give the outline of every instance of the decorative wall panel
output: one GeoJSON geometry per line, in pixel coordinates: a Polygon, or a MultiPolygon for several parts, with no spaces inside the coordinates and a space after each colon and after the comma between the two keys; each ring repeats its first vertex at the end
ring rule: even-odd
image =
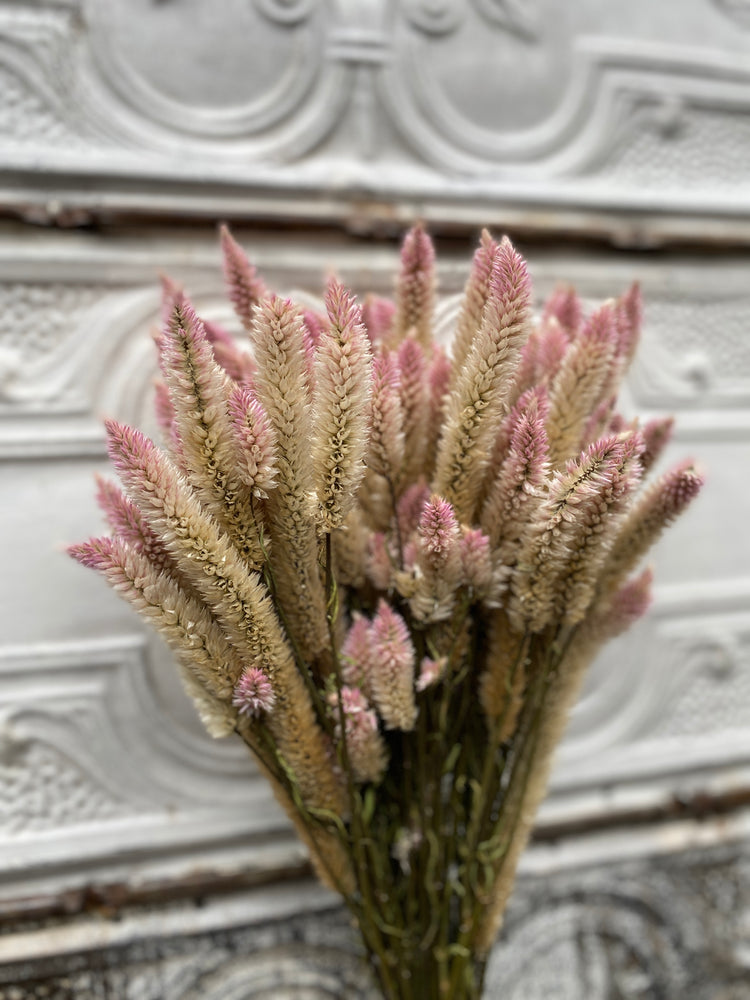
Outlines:
{"type": "Polygon", "coordinates": [[[200,0],[8,0],[0,5],[0,75],[4,96],[0,119],[0,200],[29,218],[74,220],[114,211],[289,215],[344,219],[356,226],[417,211],[443,221],[464,223],[503,211],[534,229],[585,228],[632,242],[685,234],[685,212],[693,231],[746,239],[750,231],[750,183],[746,169],[750,140],[750,36],[744,4],[703,0],[658,5],[635,0],[626,9],[615,0],[561,4],[553,0],[412,0],[402,3],[367,0],[215,0],[209,6],[200,0]],[[555,218],[538,210],[552,205],[569,213],[555,218]]]}

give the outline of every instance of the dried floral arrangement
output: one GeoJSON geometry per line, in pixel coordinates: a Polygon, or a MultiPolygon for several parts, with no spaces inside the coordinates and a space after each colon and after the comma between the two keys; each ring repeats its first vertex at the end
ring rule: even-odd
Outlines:
{"type": "Polygon", "coordinates": [[[370,296],[361,307],[337,280],[329,281],[321,313],[273,295],[226,229],[222,239],[228,293],[249,338],[244,346],[214,324],[200,320],[179,288],[165,281],[163,327],[157,338],[161,375],[156,401],[164,448],[132,428],[108,421],[109,452],[124,489],[100,479],[99,499],[113,534],[70,547],[74,558],[95,569],[159,631],[175,651],[187,689],[212,735],[240,734],[298,830],[323,883],[340,893],[359,927],[375,980],[387,998],[479,998],[484,970],[546,782],[551,758],[586,666],[602,643],[636,621],[649,604],[650,570],[633,575],[648,548],[697,493],[702,479],[689,463],[642,485],[669,437],[672,421],[628,422],[616,411],[616,391],[638,342],[642,310],[637,286],[585,316],[574,290],[558,289],[534,320],[527,266],[510,241],[483,234],[468,278],[449,354],[434,341],[435,263],[430,237],[417,225],[404,239],[394,302],[370,296]]]}

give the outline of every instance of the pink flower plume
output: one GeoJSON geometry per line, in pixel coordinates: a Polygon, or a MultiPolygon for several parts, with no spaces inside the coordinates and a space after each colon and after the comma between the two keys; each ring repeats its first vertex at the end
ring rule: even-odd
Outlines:
{"type": "Polygon", "coordinates": [[[273,710],[276,698],[271,682],[263,671],[255,667],[248,667],[243,672],[234,689],[232,703],[238,710],[240,714],[244,714],[252,718],[256,718],[273,710]]]}

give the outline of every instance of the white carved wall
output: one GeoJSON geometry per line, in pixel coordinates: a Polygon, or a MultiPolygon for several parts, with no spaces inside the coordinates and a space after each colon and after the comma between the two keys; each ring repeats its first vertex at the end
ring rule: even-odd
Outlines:
{"type": "Polygon", "coordinates": [[[213,226],[228,216],[272,286],[315,293],[332,267],[358,290],[389,291],[397,252],[393,237],[417,215],[430,220],[441,241],[441,318],[448,326],[479,223],[526,237],[537,295],[568,279],[593,303],[639,279],[647,304],[643,347],[627,387],[628,407],[645,415],[675,412],[678,429],[668,459],[694,454],[708,473],[705,493],[656,551],[657,596],[650,618],[600,658],[573,718],[491,976],[492,995],[524,1000],[613,996],[748,1000],[750,993],[750,535],[747,531],[750,406],[750,4],[743,0],[683,0],[671,3],[532,0],[211,0],[0,0],[0,498],[3,571],[0,578],[0,919],[0,999],[46,996],[167,998],[366,996],[345,921],[305,875],[304,855],[240,746],[204,738],[170,670],[169,656],[102,582],[64,557],[62,546],[97,531],[92,473],[106,468],[101,417],[109,414],[149,428],[154,365],[149,331],[158,313],[157,272],[183,280],[203,312],[227,321],[213,226]],[[602,237],[622,248],[569,241],[569,236],[602,237]]]}

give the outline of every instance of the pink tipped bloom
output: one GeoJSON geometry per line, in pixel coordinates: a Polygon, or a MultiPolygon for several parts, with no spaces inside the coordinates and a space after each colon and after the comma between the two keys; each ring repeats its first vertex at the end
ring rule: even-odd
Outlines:
{"type": "Polygon", "coordinates": [[[273,709],[276,698],[271,682],[263,671],[255,667],[248,667],[243,672],[234,689],[232,703],[238,710],[240,714],[244,714],[252,718],[257,718],[273,709]]]}
{"type": "Polygon", "coordinates": [[[388,759],[386,747],[378,728],[377,716],[370,706],[362,691],[356,686],[343,685],[340,692],[341,708],[339,710],[339,693],[335,691],[329,694],[328,701],[334,722],[336,740],[342,741],[340,714],[343,713],[346,739],[347,754],[354,779],[359,783],[381,781],[386,768],[388,759]]]}
{"type": "Polygon", "coordinates": [[[618,356],[622,359],[625,366],[631,361],[637,348],[641,333],[643,310],[641,293],[638,283],[634,283],[615,303],[615,313],[618,344],[617,349],[618,356]]]}
{"type": "Polygon", "coordinates": [[[489,537],[480,530],[466,528],[463,533],[460,543],[460,552],[463,580],[464,584],[480,596],[486,593],[492,584],[493,572],[489,537]]]}
{"type": "Polygon", "coordinates": [[[256,366],[251,354],[247,351],[242,349],[231,334],[218,324],[204,319],[203,323],[206,337],[211,346],[215,360],[234,381],[247,386],[251,383],[256,370],[256,366]]]}
{"type": "Polygon", "coordinates": [[[373,532],[370,537],[368,544],[367,559],[367,575],[376,588],[382,590],[388,590],[391,584],[392,562],[384,533],[380,532],[373,532]]]}
{"type": "Polygon", "coordinates": [[[507,423],[510,439],[505,459],[501,465],[481,513],[481,526],[489,537],[491,548],[500,547],[502,562],[512,564],[517,553],[519,541],[543,491],[548,471],[548,440],[545,426],[549,408],[547,393],[543,386],[537,386],[522,395],[509,415],[507,423]]]}
{"type": "Polygon", "coordinates": [[[391,300],[369,294],[365,299],[363,307],[363,320],[370,340],[374,343],[385,340],[390,332],[392,327],[396,308],[395,303],[391,300]]]}
{"type": "Polygon", "coordinates": [[[404,435],[403,412],[400,395],[400,374],[396,358],[391,352],[385,352],[374,360],[371,406],[371,424],[370,445],[367,463],[373,471],[387,477],[394,484],[400,475],[404,457],[404,435]]]}
{"type": "Polygon", "coordinates": [[[458,373],[470,351],[481,325],[484,311],[490,291],[491,277],[500,246],[491,236],[488,231],[484,230],[478,247],[474,255],[470,274],[465,286],[461,308],[456,324],[456,331],[452,342],[453,372],[458,373]]]}
{"type": "Polygon", "coordinates": [[[425,506],[430,496],[429,486],[423,478],[417,482],[413,483],[404,491],[397,504],[397,515],[402,537],[408,538],[417,528],[425,506]]]}
{"type": "Polygon", "coordinates": [[[381,599],[371,626],[371,635],[373,655],[373,668],[371,680],[373,700],[388,729],[413,730],[416,721],[417,711],[414,699],[414,677],[415,655],[408,628],[403,618],[381,599]]]}
{"type": "Polygon", "coordinates": [[[74,559],[84,566],[104,573],[112,565],[114,546],[114,539],[107,537],[100,538],[93,538],[85,542],[68,546],[66,552],[74,559]]]}
{"type": "Polygon", "coordinates": [[[614,595],[607,608],[606,617],[606,630],[608,636],[613,637],[625,631],[644,615],[650,606],[652,599],[652,593],[653,571],[647,567],[642,573],[625,583],[614,595]]]}
{"type": "Polygon", "coordinates": [[[237,459],[236,470],[238,475],[257,497],[267,497],[268,491],[276,485],[275,446],[275,435],[262,406],[253,393],[244,387],[238,386],[232,392],[229,402],[229,412],[237,443],[237,459]]]}
{"type": "Polygon", "coordinates": [[[671,416],[667,418],[656,418],[646,423],[642,429],[645,445],[642,461],[644,472],[648,471],[655,465],[672,436],[674,424],[674,420],[671,416]]]}
{"type": "Polygon", "coordinates": [[[574,288],[561,286],[554,291],[545,303],[543,315],[543,320],[555,319],[570,339],[574,339],[580,330],[582,323],[582,310],[580,301],[574,288]]]}
{"type": "Polygon", "coordinates": [[[699,492],[704,483],[703,477],[696,469],[691,459],[686,461],[664,475],[657,485],[660,506],[668,523],[679,515],[699,492]]]}
{"type": "Polygon", "coordinates": [[[404,239],[401,252],[401,265],[397,283],[395,329],[397,339],[401,341],[412,329],[417,340],[425,345],[431,343],[436,279],[435,274],[435,253],[432,241],[422,226],[418,224],[409,231],[404,239]]]}
{"type": "Polygon", "coordinates": [[[111,529],[122,541],[137,551],[144,553],[152,564],[160,571],[172,572],[171,561],[167,550],[162,541],[151,528],[136,505],[110,481],[97,475],[97,501],[106,518],[111,529]]]}
{"type": "Polygon", "coordinates": [[[365,457],[368,444],[368,426],[371,409],[372,379],[372,363],[369,341],[361,321],[361,311],[354,298],[337,280],[330,279],[325,298],[328,322],[320,337],[316,357],[315,372],[314,425],[311,446],[320,519],[323,530],[330,531],[340,526],[355,503],[357,492],[366,470],[365,457]]]}
{"type": "Polygon", "coordinates": [[[155,411],[157,422],[167,442],[171,446],[177,444],[177,439],[175,417],[175,410],[166,383],[159,379],[154,382],[155,396],[155,411]]]}
{"type": "Polygon", "coordinates": [[[162,324],[164,327],[168,323],[177,301],[182,294],[181,286],[167,275],[162,274],[159,276],[161,288],[161,316],[162,324]]]}
{"type": "Polygon", "coordinates": [[[430,417],[430,389],[427,377],[427,363],[424,348],[412,338],[406,338],[398,349],[398,365],[400,373],[400,390],[404,424],[406,456],[406,477],[411,478],[419,472],[424,460],[424,450],[430,417]]]}
{"type": "Polygon", "coordinates": [[[428,657],[424,657],[421,663],[419,676],[416,683],[416,691],[422,692],[442,679],[447,666],[447,657],[441,657],[436,660],[428,657]]]}
{"type": "Polygon", "coordinates": [[[423,550],[426,554],[429,561],[437,566],[445,563],[458,544],[460,531],[452,505],[440,496],[433,494],[424,507],[418,526],[418,531],[421,541],[423,550]]]}
{"type": "Polygon", "coordinates": [[[256,269],[250,264],[244,251],[231,235],[227,227],[222,225],[220,233],[224,273],[229,295],[239,319],[247,330],[252,330],[254,309],[260,301],[266,297],[268,293],[264,282],[258,275],[256,269]]]}
{"type": "Polygon", "coordinates": [[[341,648],[342,672],[345,683],[362,688],[368,694],[370,687],[369,680],[373,666],[370,630],[370,622],[361,614],[355,613],[350,627],[341,648]]]}

